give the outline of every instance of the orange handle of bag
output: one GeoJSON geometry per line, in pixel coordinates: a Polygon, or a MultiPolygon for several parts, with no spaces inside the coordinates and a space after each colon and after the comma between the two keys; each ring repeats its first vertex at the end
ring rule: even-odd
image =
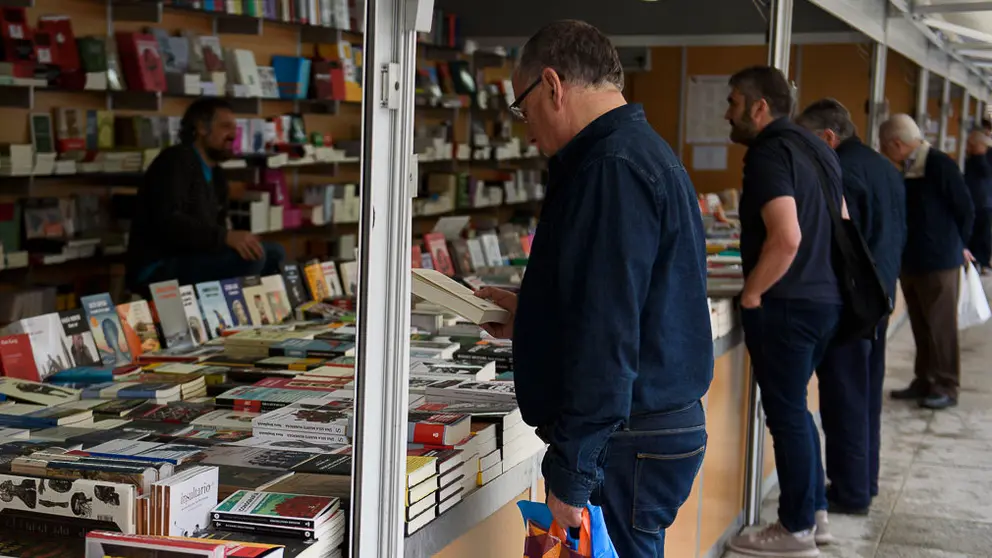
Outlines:
{"type": "MultiPolygon", "coordinates": [[[[578,552],[581,556],[592,556],[591,543],[591,521],[588,509],[583,509],[578,542],[578,548],[573,550],[578,552]]],[[[561,540],[563,545],[567,544],[568,538],[568,532],[553,520],[548,532],[552,535],[561,540]]]]}

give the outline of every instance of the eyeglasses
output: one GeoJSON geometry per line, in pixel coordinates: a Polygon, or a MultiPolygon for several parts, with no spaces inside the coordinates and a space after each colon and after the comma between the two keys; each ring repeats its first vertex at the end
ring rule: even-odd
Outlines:
{"type": "Polygon", "coordinates": [[[525,122],[527,121],[526,114],[520,107],[521,104],[528,94],[532,92],[542,81],[542,77],[539,77],[519,95],[509,107],[508,110],[517,118],[525,122]]]}

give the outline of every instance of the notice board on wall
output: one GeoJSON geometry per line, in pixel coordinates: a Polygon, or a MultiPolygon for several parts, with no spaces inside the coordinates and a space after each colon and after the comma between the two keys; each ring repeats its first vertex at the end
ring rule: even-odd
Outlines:
{"type": "Polygon", "coordinates": [[[730,125],[724,118],[727,108],[727,98],[730,92],[729,75],[688,75],[686,96],[685,136],[687,144],[729,144],[730,125]]]}

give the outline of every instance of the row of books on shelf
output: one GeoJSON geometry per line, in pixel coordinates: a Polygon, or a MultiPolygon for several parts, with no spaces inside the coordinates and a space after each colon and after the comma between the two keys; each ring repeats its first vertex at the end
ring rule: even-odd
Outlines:
{"type": "Polygon", "coordinates": [[[467,173],[435,172],[425,173],[422,178],[420,195],[414,201],[413,212],[415,216],[429,216],[452,212],[461,209],[470,209],[511,205],[543,200],[545,196],[546,172],[541,169],[518,169],[504,170],[494,177],[486,179],[467,173]]]}
{"type": "MultiPolygon", "coordinates": [[[[364,33],[364,0],[240,0],[236,1],[216,0],[165,0],[164,4],[171,7],[201,10],[212,13],[248,16],[266,20],[329,27],[356,33],[364,33]]],[[[460,17],[456,14],[435,8],[430,32],[421,33],[419,37],[420,42],[447,48],[460,48],[463,44],[463,40],[460,17]]]]}
{"type": "Polygon", "coordinates": [[[165,0],[164,5],[172,7],[199,10],[211,13],[237,15],[269,20],[335,28],[359,33],[364,31],[364,12],[365,0],[176,0],[165,0]]]}
{"type": "MultiPolygon", "coordinates": [[[[120,115],[110,111],[67,108],[55,108],[52,113],[31,113],[29,117],[31,144],[5,144],[0,147],[0,175],[27,175],[99,173],[138,173],[144,171],[163,148],[179,144],[180,117],[162,116],[120,115]]],[[[232,149],[235,159],[221,163],[224,168],[246,167],[243,157],[267,156],[266,166],[276,168],[293,164],[310,164],[326,162],[344,162],[359,156],[360,143],[353,140],[338,140],[334,146],[330,137],[316,132],[308,135],[302,114],[287,114],[268,118],[236,118],[232,149]]]]}
{"type": "MultiPolygon", "coordinates": [[[[118,366],[80,366],[48,375],[44,384],[8,374],[0,378],[0,395],[12,401],[0,405],[0,474],[12,474],[12,498],[0,498],[0,518],[15,512],[21,525],[45,525],[45,516],[59,516],[63,531],[110,544],[174,543],[141,538],[145,535],[189,536],[217,540],[275,543],[290,549],[289,537],[296,537],[294,555],[329,556],[344,538],[343,527],[328,523],[343,509],[337,499],[350,497],[354,359],[350,358],[356,335],[349,312],[336,312],[336,318],[222,330],[221,335],[199,347],[183,344],[181,351],[142,353],[134,362],[118,366]],[[60,494],[83,492],[73,508],[35,506],[31,489],[54,481],[60,494]],[[121,532],[117,535],[90,532],[98,528],[121,532]],[[20,486],[32,506],[17,497],[20,486]]],[[[410,535],[456,505],[463,497],[539,452],[545,445],[521,420],[512,387],[512,346],[486,337],[479,327],[442,311],[435,312],[437,328],[412,332],[405,507],[406,531],[410,535]]],[[[428,314],[427,304],[420,303],[418,311],[428,314]]]]}
{"type": "Polygon", "coordinates": [[[116,32],[113,37],[86,36],[76,40],[70,17],[57,15],[40,17],[36,28],[29,25],[25,8],[5,7],[0,11],[1,34],[5,44],[3,73],[12,84],[80,90],[96,90],[156,92],[198,96],[203,95],[282,99],[361,100],[362,50],[345,40],[332,45],[316,45],[313,59],[299,56],[272,56],[271,66],[258,66],[253,50],[246,49],[224,49],[218,36],[201,36],[186,29],[176,36],[160,28],[148,28],[141,32],[116,32]]]}

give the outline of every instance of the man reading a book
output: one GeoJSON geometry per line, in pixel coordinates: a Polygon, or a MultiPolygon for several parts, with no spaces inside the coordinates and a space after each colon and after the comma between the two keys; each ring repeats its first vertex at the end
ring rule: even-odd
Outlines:
{"type": "Polygon", "coordinates": [[[511,323],[484,325],[492,335],[513,339],[515,390],[523,417],[549,445],[542,469],[548,491],[547,503],[560,526],[578,527],[587,501],[602,507],[611,538],[620,556],[663,557],[665,533],[690,491],[707,447],[704,414],[700,401],[712,379],[713,351],[706,291],[705,238],[695,191],[680,160],[647,122],[642,106],[626,103],[622,93],[624,77],[616,49],[598,29],[580,21],[557,21],[542,28],[525,45],[512,82],[517,97],[510,110],[527,123],[530,136],[550,159],[548,191],[519,296],[488,287],[477,293],[515,314],[511,323]]]}
{"type": "Polygon", "coordinates": [[[138,192],[130,233],[127,261],[127,282],[132,291],[143,292],[148,284],[176,278],[182,285],[253,275],[277,274],[285,254],[281,245],[261,242],[253,233],[241,230],[230,230],[228,226],[228,185],[220,163],[232,158],[236,126],[233,110],[222,98],[201,98],[191,104],[181,120],[180,143],[162,151],[147,170],[138,192]]]}

